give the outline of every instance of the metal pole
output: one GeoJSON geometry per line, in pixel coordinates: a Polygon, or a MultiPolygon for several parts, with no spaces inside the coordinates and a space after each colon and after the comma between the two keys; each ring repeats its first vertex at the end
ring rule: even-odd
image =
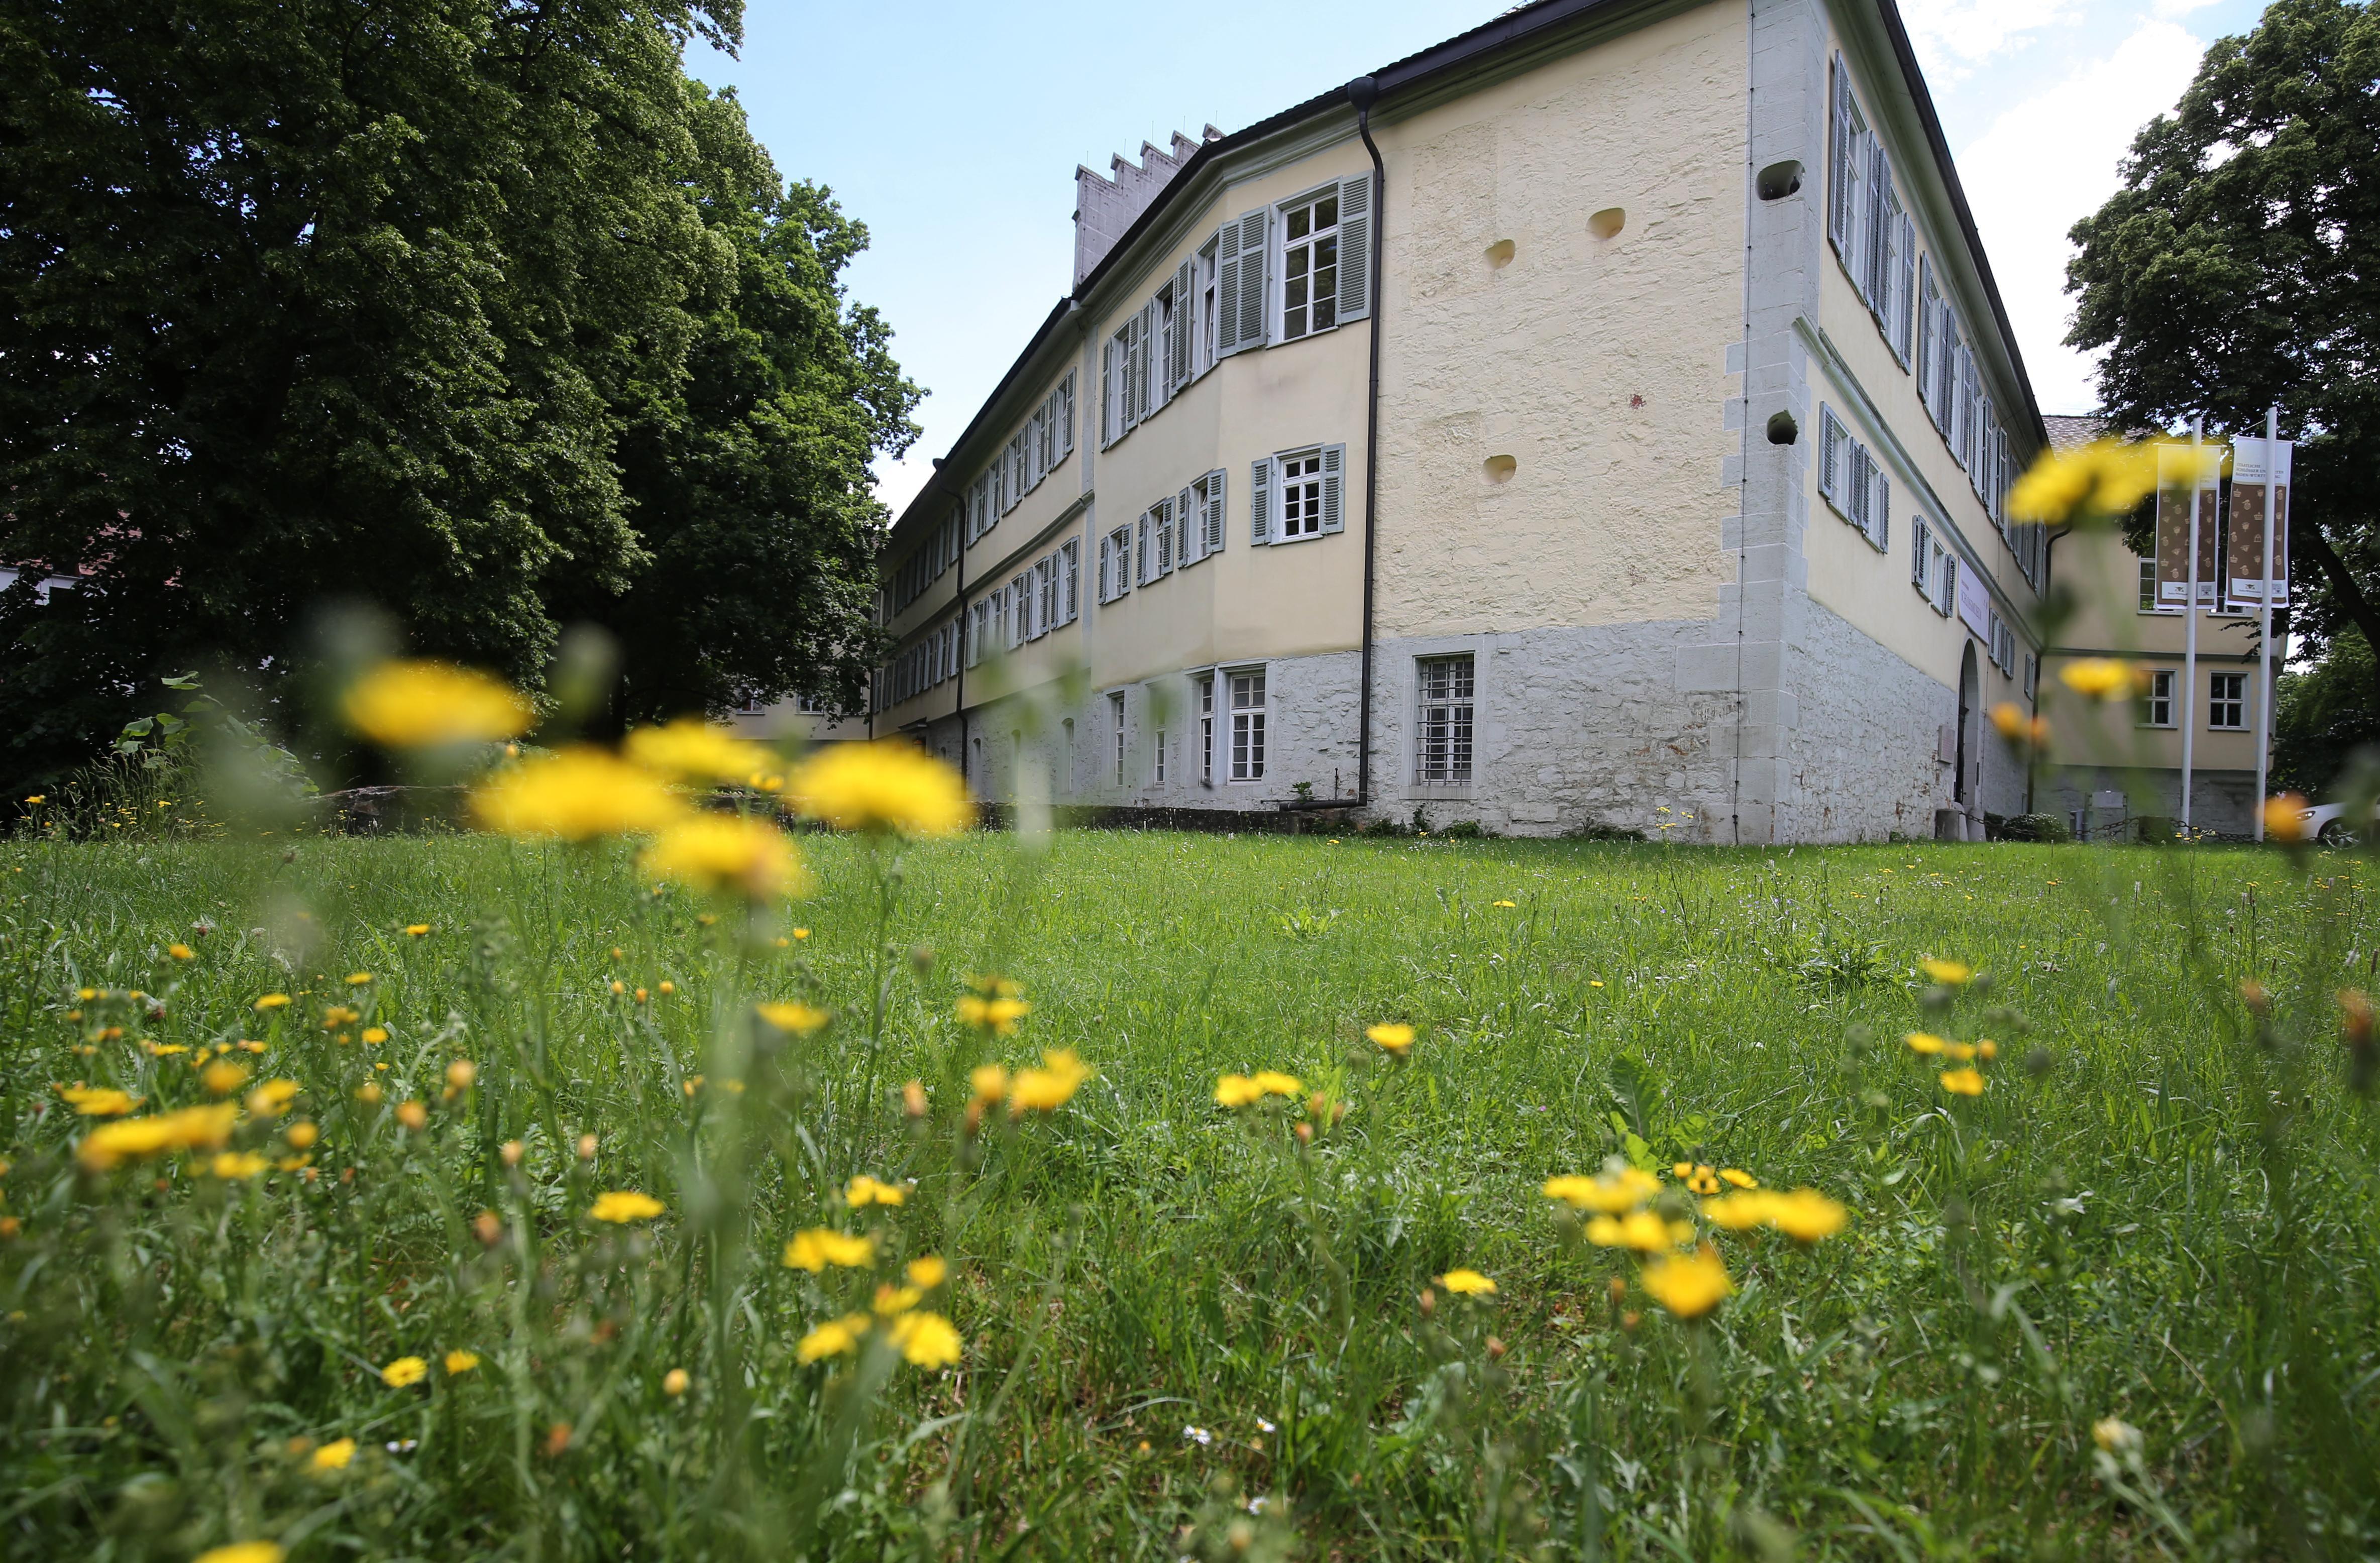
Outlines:
{"type": "Polygon", "coordinates": [[[2192,457],[2188,500],[2190,520],[2188,550],[2184,681],[2179,707],[2182,731],[2180,818],[2185,838],[2191,830],[2193,757],[2193,697],[2195,689],[2198,610],[2199,504],[2199,463],[2201,459],[2202,418],[2193,417],[2192,431],[2192,457]]]}
{"type": "Polygon", "coordinates": [[[2272,724],[2270,709],[2274,689],[2271,660],[2272,598],[2276,575],[2273,559],[2275,503],[2277,474],[2277,407],[2268,407],[2265,443],[2265,508],[2261,573],[2264,577],[2259,615],[2259,671],[2256,784],[2253,813],[2255,841],[2265,840],[2264,802],[2266,794],[2272,724]]]}

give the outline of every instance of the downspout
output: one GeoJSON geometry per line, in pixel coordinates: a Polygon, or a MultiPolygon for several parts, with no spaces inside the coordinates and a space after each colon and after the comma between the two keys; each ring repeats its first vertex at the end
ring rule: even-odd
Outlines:
{"type": "Polygon", "coordinates": [[[1382,157],[1368,130],[1368,112],[1379,94],[1376,78],[1366,75],[1351,80],[1345,91],[1358,114],[1358,130],[1373,166],[1369,284],[1371,294],[1366,459],[1365,539],[1359,702],[1358,807],[1370,805],[1370,753],[1374,673],[1379,394],[1384,296],[1382,262],[1384,249],[1385,172],[1382,157]]]}
{"type": "Polygon", "coordinates": [[[960,721],[959,771],[964,790],[969,780],[969,714],[965,697],[965,678],[970,648],[970,608],[965,590],[965,558],[970,540],[965,535],[969,517],[965,515],[966,496],[963,489],[958,495],[963,513],[959,527],[961,539],[954,566],[954,597],[958,606],[959,664],[954,689],[954,709],[960,721]]]}

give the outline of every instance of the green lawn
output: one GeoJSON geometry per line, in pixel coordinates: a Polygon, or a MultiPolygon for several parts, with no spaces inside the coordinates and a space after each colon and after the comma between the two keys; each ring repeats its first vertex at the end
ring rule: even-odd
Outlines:
{"type": "Polygon", "coordinates": [[[2362,860],[2336,854],[1922,845],[1761,853],[1558,843],[1081,834],[1033,854],[993,833],[908,851],[889,915],[881,1048],[870,1046],[880,863],[853,839],[805,838],[818,889],[778,925],[638,887],[625,849],[549,851],[478,839],[0,845],[0,1150],[9,1237],[0,1242],[0,1551],[11,1557],[186,1559],[227,1541],[275,1538],[293,1558],[898,1557],[2348,1557],[2380,1554],[2380,1141],[2334,995],[2372,984],[2380,927],[2362,860]],[[1804,1249],[1777,1235],[1710,1233],[1739,1290],[1698,1323],[1672,1317],[1539,1186],[1615,1157],[1727,1167],[1850,1206],[1843,1232],[1804,1249]],[[205,1149],[79,1172],[65,1084],[121,1086],[152,1112],[211,1100],[198,1052],[245,1040],[223,1058],[303,1088],[285,1119],[252,1107],[223,1153],[264,1158],[255,1177],[205,1149]],[[945,1255],[960,1363],[920,1368],[881,1342],[806,1365],[795,1345],[919,1254],[945,1255]],[[970,1067],[1073,1048],[1098,1073],[1055,1112],[968,1111],[970,1067]],[[1012,976],[1033,1007],[1014,1036],[989,1038],[953,1017],[973,973],[1012,976]],[[788,1269],[783,1241],[816,1225],[880,1235],[875,1268],[788,1269]],[[1980,1097],[1950,1095],[1909,1031],[1997,1044],[1980,1097]],[[1220,1073],[1284,1070],[1326,1099],[1219,1108],[1220,1073]],[[837,1018],[807,1038],[752,1024],[750,1000],[808,1000],[837,1018]],[[844,1209],[835,1195],[856,1172],[917,1185],[900,1208],[844,1209]],[[585,1218],[600,1191],[649,1193],[665,1213],[616,1228],[585,1218]],[[1929,999],[1924,956],[1971,962],[1978,982],[1929,999]],[[1492,1301],[1451,1296],[1433,1278],[1463,1266],[1494,1278],[1492,1301]],[[1419,1035],[1401,1063],[1363,1034],[1401,1020],[1419,1035]],[[422,1356],[425,1382],[393,1388],[379,1369],[422,1356]],[[2252,975],[2273,996],[2262,1026],[2237,990],[2252,975]]]}

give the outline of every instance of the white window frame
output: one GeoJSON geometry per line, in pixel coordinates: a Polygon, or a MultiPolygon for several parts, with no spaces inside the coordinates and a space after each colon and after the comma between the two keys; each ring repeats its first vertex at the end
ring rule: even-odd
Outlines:
{"type": "Polygon", "coordinates": [[[1216,757],[1216,707],[1217,675],[1210,672],[1196,679],[1197,709],[1197,727],[1201,785],[1211,788],[1214,783],[1216,757]]]}
{"type": "Polygon", "coordinates": [[[2172,729],[2178,726],[2175,714],[2177,673],[2168,668],[2149,670],[2149,687],[2138,701],[2139,718],[2136,725],[2143,728],[2172,729]]]}
{"type": "Polygon", "coordinates": [[[2245,732],[2247,728],[2247,674],[2243,672],[2213,672],[2209,676],[2208,713],[2207,727],[2210,732],[2245,732]],[[2228,712],[2231,721],[2217,720],[2228,712]]]}
{"type": "Polygon", "coordinates": [[[1466,651],[1417,657],[1415,660],[1415,731],[1413,777],[1415,785],[1427,787],[1469,787],[1474,781],[1475,758],[1476,662],[1475,654],[1466,651]]]}
{"type": "Polygon", "coordinates": [[[1115,690],[1107,697],[1110,703],[1114,784],[1119,788],[1126,786],[1127,735],[1124,692],[1115,690]]]}
{"type": "Polygon", "coordinates": [[[1279,203],[1271,228],[1278,250],[1268,266],[1271,284],[1268,308],[1274,345],[1305,339],[1337,329],[1342,234],[1341,185],[1337,181],[1279,203]],[[1313,323],[1322,301],[1312,284],[1325,268],[1315,264],[1311,256],[1327,243],[1330,248],[1328,308],[1331,318],[1328,324],[1313,323]],[[1301,250],[1306,253],[1306,270],[1302,279],[1306,284],[1307,298],[1303,307],[1291,305],[1292,268],[1297,264],[1301,250]],[[1327,224],[1310,222],[1307,233],[1293,237],[1291,229],[1299,213],[1313,213],[1326,201],[1331,205],[1332,220],[1327,224]],[[1292,330],[1292,309],[1303,309],[1296,330],[1292,330]]]}
{"type": "Polygon", "coordinates": [[[1260,784],[1265,777],[1269,743],[1269,686],[1267,668],[1262,664],[1223,671],[1229,699],[1229,783],[1234,785],[1260,784]]]}

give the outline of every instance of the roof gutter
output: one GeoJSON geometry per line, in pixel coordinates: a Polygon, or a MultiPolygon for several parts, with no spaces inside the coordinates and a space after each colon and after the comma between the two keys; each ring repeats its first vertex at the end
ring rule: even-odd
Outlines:
{"type": "Polygon", "coordinates": [[[1359,704],[1357,806],[1367,806],[1371,803],[1370,769],[1374,684],[1378,434],[1382,343],[1385,172],[1383,159],[1368,129],[1368,115],[1380,91],[1376,78],[1367,75],[1353,79],[1345,90],[1358,115],[1358,131],[1372,163],[1368,285],[1371,296],[1366,410],[1365,523],[1359,704]]]}

